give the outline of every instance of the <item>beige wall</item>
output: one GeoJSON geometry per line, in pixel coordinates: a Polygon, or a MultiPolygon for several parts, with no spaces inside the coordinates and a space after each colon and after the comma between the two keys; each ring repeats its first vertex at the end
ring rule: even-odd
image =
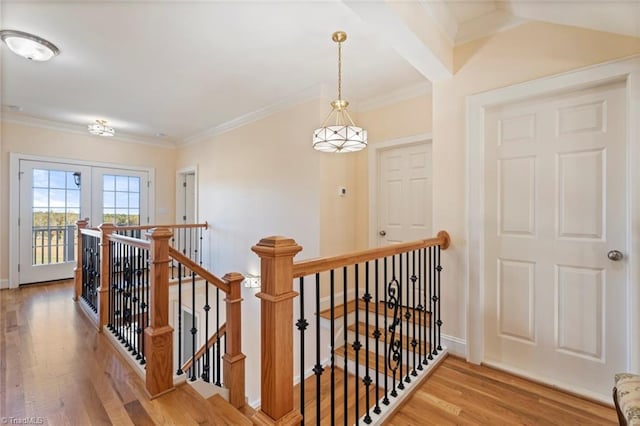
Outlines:
{"type": "Polygon", "coordinates": [[[155,193],[155,223],[170,223],[174,222],[175,198],[175,150],[147,145],[120,141],[116,139],[106,139],[83,134],[3,122],[2,121],[0,154],[0,233],[2,237],[0,243],[0,279],[8,279],[9,227],[9,211],[11,207],[9,197],[9,153],[15,153],[105,163],[154,168],[156,179],[153,189],[155,193]]]}
{"type": "Polygon", "coordinates": [[[455,50],[455,63],[456,73],[453,78],[434,84],[433,93],[434,110],[433,114],[434,202],[434,229],[446,229],[452,236],[453,244],[450,250],[443,252],[444,271],[443,280],[443,298],[445,305],[443,309],[444,333],[465,339],[466,304],[464,287],[467,245],[466,241],[467,225],[465,217],[466,204],[466,136],[465,132],[466,122],[465,104],[466,96],[615,59],[640,53],[640,39],[545,23],[529,23],[488,38],[475,41],[459,46],[455,50]]]}
{"type": "MultiPolygon", "coordinates": [[[[262,238],[271,235],[282,235],[294,238],[304,249],[295,259],[300,259],[341,253],[355,249],[355,241],[355,157],[351,154],[342,155],[321,153],[311,149],[312,130],[320,125],[330,107],[327,100],[318,100],[302,104],[205,141],[180,148],[178,152],[178,169],[197,165],[198,175],[199,220],[212,224],[204,256],[209,262],[210,270],[220,276],[231,271],[259,274],[259,258],[249,249],[262,238]],[[337,190],[341,186],[347,187],[347,197],[340,197],[337,190]]],[[[247,396],[252,404],[259,398],[260,356],[260,330],[259,301],[255,296],[256,290],[243,288],[243,311],[247,313],[243,321],[243,350],[247,356],[247,396]]]]}

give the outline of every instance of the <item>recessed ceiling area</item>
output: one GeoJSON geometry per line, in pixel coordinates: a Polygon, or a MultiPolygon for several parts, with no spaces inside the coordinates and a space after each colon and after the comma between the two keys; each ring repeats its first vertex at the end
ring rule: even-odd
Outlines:
{"type": "MultiPolygon", "coordinates": [[[[116,129],[116,135],[165,144],[178,144],[193,140],[248,115],[320,96],[330,100],[336,97],[337,50],[330,38],[334,30],[345,30],[349,36],[343,47],[343,94],[354,108],[392,94],[430,90],[425,71],[394,45],[393,33],[385,26],[376,25],[360,12],[363,3],[356,0],[328,1],[264,1],[236,1],[182,2],[54,2],[2,2],[0,28],[30,32],[48,40],[60,47],[60,54],[48,62],[34,63],[14,55],[4,45],[0,48],[3,115],[21,119],[57,123],[86,131],[87,125],[100,118],[116,129]]],[[[451,46],[531,20],[541,20],[621,33],[640,37],[640,2],[621,2],[602,0],[595,3],[571,1],[521,2],[415,0],[432,18],[451,46]]],[[[386,12],[383,0],[367,2],[373,7],[386,12]]]]}

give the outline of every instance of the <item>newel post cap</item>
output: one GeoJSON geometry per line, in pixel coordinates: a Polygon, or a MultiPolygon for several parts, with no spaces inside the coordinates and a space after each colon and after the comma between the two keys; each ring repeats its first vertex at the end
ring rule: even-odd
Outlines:
{"type": "Polygon", "coordinates": [[[269,257],[294,256],[303,249],[294,239],[282,236],[270,236],[261,239],[257,244],[252,247],[252,251],[262,257],[269,257]]]}
{"type": "Polygon", "coordinates": [[[173,235],[172,231],[168,228],[162,227],[158,228],[152,228],[148,234],[152,239],[168,239],[172,237],[173,235]]]}
{"type": "Polygon", "coordinates": [[[76,222],[75,223],[78,228],[86,228],[89,222],[89,218],[87,217],[85,218],[76,220],[76,222]]]}

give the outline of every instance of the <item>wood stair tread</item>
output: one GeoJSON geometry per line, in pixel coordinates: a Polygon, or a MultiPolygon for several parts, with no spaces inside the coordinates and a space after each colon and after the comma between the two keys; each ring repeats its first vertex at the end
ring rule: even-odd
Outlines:
{"type": "Polygon", "coordinates": [[[244,425],[248,426],[253,424],[251,420],[234,407],[219,394],[214,395],[206,399],[191,386],[185,383],[178,386],[184,396],[193,401],[198,401],[198,407],[201,407],[197,413],[190,413],[190,416],[195,416],[197,421],[206,420],[213,424],[220,425],[244,425]],[[203,402],[200,405],[199,401],[203,402]]]}
{"type": "MultiPolygon", "coordinates": [[[[362,366],[366,365],[366,358],[367,352],[363,346],[359,352],[358,356],[359,365],[362,366]]],[[[352,361],[356,360],[355,351],[351,345],[352,344],[348,344],[346,352],[346,357],[352,361]]],[[[371,369],[375,370],[376,364],[375,365],[376,357],[375,352],[369,351],[369,365],[371,369]]],[[[383,354],[378,354],[378,365],[380,371],[384,371],[385,359],[383,354]]],[[[335,355],[345,357],[345,349],[344,345],[343,345],[336,348],[334,352],[335,355]]]]}
{"type": "MultiPolygon", "coordinates": [[[[378,309],[379,314],[391,317],[393,316],[393,309],[387,308],[384,301],[380,301],[378,309]]],[[[341,304],[334,307],[334,319],[342,317],[345,311],[345,304],[341,304]]],[[[356,309],[356,302],[353,300],[347,302],[346,309],[347,314],[354,312],[356,309]]],[[[331,309],[329,308],[320,312],[320,318],[331,319],[331,309]]],[[[372,313],[376,312],[376,302],[368,302],[368,311],[372,313]]],[[[359,308],[363,310],[367,309],[367,303],[363,300],[359,298],[359,308]]],[[[403,311],[408,309],[412,311],[417,310],[413,308],[402,307],[403,311]]],[[[423,314],[427,316],[431,314],[427,313],[423,314]]],[[[426,317],[428,323],[428,316],[427,318],[426,317]]]]}
{"type": "MultiPolygon", "coordinates": [[[[368,333],[366,333],[366,324],[363,322],[358,322],[357,333],[362,336],[366,335],[371,338],[375,338],[374,334],[376,330],[375,326],[370,324],[368,328],[368,333]]],[[[410,349],[411,338],[407,347],[406,335],[403,335],[401,341],[402,345],[402,349],[410,349]]],[[[356,332],[356,324],[352,324],[347,327],[348,331],[356,332]]],[[[425,345],[425,343],[418,339],[418,344],[421,347],[425,345]]],[[[387,339],[391,339],[390,338],[391,333],[387,331],[387,339]]],[[[384,336],[385,335],[381,334],[380,339],[384,342],[384,336]]],[[[379,330],[383,333],[383,326],[379,330]]]]}

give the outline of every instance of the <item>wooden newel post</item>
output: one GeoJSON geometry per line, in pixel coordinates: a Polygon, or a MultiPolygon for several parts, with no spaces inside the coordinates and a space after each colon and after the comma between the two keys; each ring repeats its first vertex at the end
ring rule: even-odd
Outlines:
{"type": "Polygon", "coordinates": [[[275,236],[264,238],[252,249],[261,259],[261,283],[262,291],[256,295],[261,301],[261,408],[253,417],[254,423],[264,425],[290,425],[299,424],[303,416],[293,404],[293,299],[299,294],[293,290],[293,258],[302,248],[293,239],[275,236]]]}
{"type": "Polygon", "coordinates": [[[77,245],[77,254],[76,252],[77,262],[76,266],[74,269],[74,295],[73,300],[78,301],[81,296],[82,292],[82,276],[83,264],[82,266],[83,258],[82,229],[88,227],[88,218],[84,219],[80,219],[75,222],[78,231],[77,238],[78,238],[77,245]]]}
{"type": "Polygon", "coordinates": [[[150,234],[151,243],[150,247],[149,296],[150,322],[145,331],[146,382],[146,388],[152,398],[159,396],[173,389],[173,329],[169,324],[169,243],[172,233],[168,228],[153,228],[150,234]]]}
{"type": "Polygon", "coordinates": [[[227,274],[222,278],[229,284],[230,290],[225,299],[226,305],[226,351],[223,357],[224,373],[224,379],[229,391],[229,403],[235,407],[239,408],[245,405],[245,356],[242,352],[241,337],[242,332],[241,311],[241,287],[244,276],[236,272],[227,274]]]}
{"type": "Polygon", "coordinates": [[[100,286],[98,289],[98,300],[97,304],[98,314],[98,331],[101,332],[108,321],[109,298],[110,276],[110,272],[109,268],[110,264],[111,252],[110,237],[116,227],[111,223],[103,223],[97,228],[101,231],[100,254],[100,286]]]}

